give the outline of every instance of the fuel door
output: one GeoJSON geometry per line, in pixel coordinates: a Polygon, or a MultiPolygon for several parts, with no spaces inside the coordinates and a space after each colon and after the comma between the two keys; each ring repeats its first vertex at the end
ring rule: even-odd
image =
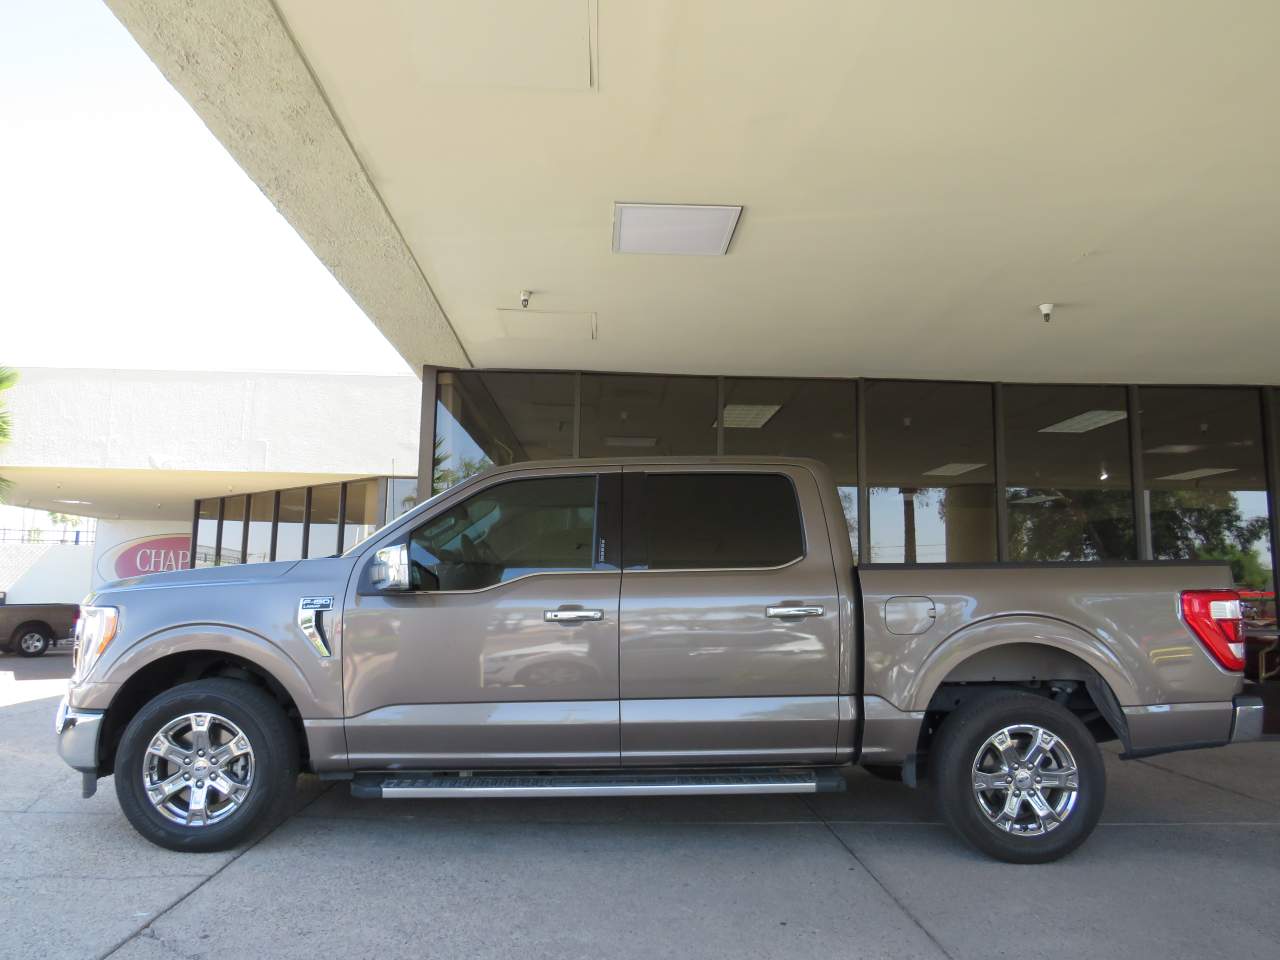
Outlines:
{"type": "Polygon", "coordinates": [[[936,618],[936,608],[931,598],[922,596],[895,596],[885,601],[883,615],[886,628],[890,633],[897,635],[917,635],[925,633],[933,624],[936,618]]]}

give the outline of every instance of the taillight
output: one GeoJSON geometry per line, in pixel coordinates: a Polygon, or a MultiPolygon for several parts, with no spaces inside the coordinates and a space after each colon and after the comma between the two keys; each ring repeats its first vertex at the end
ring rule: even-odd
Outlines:
{"type": "Polygon", "coordinates": [[[1242,671],[1245,665],[1244,625],[1239,594],[1229,590],[1197,590],[1183,592],[1180,597],[1183,619],[1217,662],[1225,669],[1231,671],[1242,671]]]}

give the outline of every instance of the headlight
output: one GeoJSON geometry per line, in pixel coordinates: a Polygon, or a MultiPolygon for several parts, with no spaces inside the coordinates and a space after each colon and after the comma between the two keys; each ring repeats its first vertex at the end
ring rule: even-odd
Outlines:
{"type": "Polygon", "coordinates": [[[76,627],[76,673],[80,676],[86,676],[93,665],[116,635],[118,622],[118,608],[86,606],[81,608],[81,615],[76,627]]]}

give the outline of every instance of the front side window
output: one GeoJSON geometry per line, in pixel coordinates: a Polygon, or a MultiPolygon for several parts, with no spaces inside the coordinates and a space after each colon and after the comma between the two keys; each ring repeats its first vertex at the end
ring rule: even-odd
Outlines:
{"type": "Polygon", "coordinates": [[[776,474],[699,473],[695,474],[637,474],[624,493],[624,563],[628,568],[660,570],[763,568],[781,566],[804,555],[804,537],[796,494],[789,478],[776,474]]]}
{"type": "Polygon", "coordinates": [[[591,569],[595,528],[596,479],[594,475],[553,477],[512,481],[487,488],[428,521],[412,534],[409,545],[412,588],[416,589],[477,590],[532,573],[591,569]]]}

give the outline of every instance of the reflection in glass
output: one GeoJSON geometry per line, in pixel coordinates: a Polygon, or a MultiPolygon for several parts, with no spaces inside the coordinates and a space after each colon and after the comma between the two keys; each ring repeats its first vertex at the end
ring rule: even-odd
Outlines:
{"type": "Polygon", "coordinates": [[[369,536],[380,526],[379,497],[381,484],[375,479],[348,482],[344,522],[343,548],[344,552],[361,542],[369,536]]]}
{"type": "Polygon", "coordinates": [[[250,498],[250,511],[248,553],[245,561],[251,563],[270,561],[271,530],[274,508],[274,492],[254,493],[250,498]]]}
{"type": "Polygon", "coordinates": [[[276,556],[276,560],[297,560],[302,558],[303,523],[305,518],[306,488],[294,488],[281,491],[276,556]]]}
{"type": "Polygon", "coordinates": [[[215,553],[219,500],[215,498],[199,501],[196,536],[195,567],[203,567],[215,565],[215,553]]]}
{"type": "Polygon", "coordinates": [[[725,384],[725,405],[724,454],[731,454],[811,457],[823,461],[832,472],[839,491],[855,562],[858,554],[857,516],[856,385],[854,381],[828,380],[726,379],[725,384]]]}
{"type": "Polygon", "coordinates": [[[1144,471],[1154,559],[1221,559],[1229,562],[1237,585],[1257,590],[1270,588],[1272,576],[1259,392],[1253,389],[1213,388],[1145,388],[1140,388],[1144,471]]]}
{"type": "Polygon", "coordinates": [[[441,491],[492,465],[572,456],[573,448],[574,375],[556,373],[504,373],[463,371],[440,373],[437,384],[436,431],[434,442],[433,494],[441,491]]]}
{"type": "Polygon", "coordinates": [[[1129,429],[1124,387],[1011,385],[1004,387],[1004,401],[1009,559],[1015,561],[1077,561],[1137,559],[1130,472],[1129,429]]]}
{"type": "Polygon", "coordinates": [[[229,496],[224,499],[224,508],[221,544],[217,560],[218,565],[238,564],[243,560],[242,551],[247,496],[229,496]]]}
{"type": "Polygon", "coordinates": [[[382,522],[388,523],[412,509],[418,502],[418,483],[416,478],[394,477],[389,480],[389,489],[386,504],[386,512],[382,522]]]}
{"type": "Polygon", "coordinates": [[[582,374],[581,438],[580,450],[583,457],[664,456],[716,454],[717,383],[714,378],[582,374]]]}
{"type": "Polygon", "coordinates": [[[871,562],[992,562],[996,557],[994,477],[994,441],[990,385],[981,384],[880,381],[868,384],[867,427],[871,562]]]}
{"type": "Polygon", "coordinates": [[[337,554],[340,489],[340,484],[336,483],[313,487],[312,494],[307,553],[308,558],[331,556],[337,554]]]}

